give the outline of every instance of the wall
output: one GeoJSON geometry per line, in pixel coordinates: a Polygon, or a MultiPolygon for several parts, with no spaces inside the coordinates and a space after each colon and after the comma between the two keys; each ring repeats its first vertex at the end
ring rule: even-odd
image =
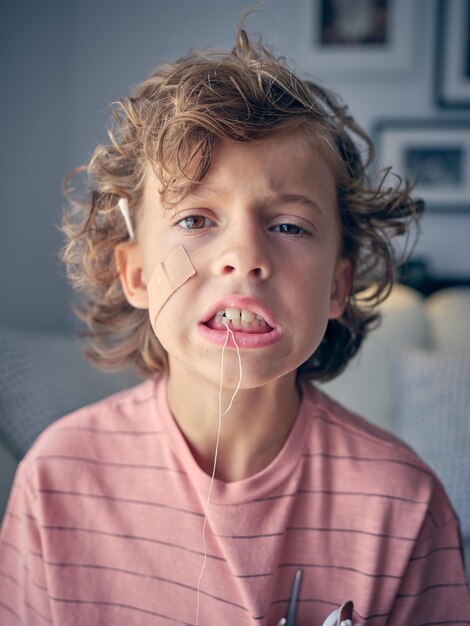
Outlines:
{"type": "MultiPolygon", "coordinates": [[[[3,0],[0,9],[0,71],[2,94],[0,175],[2,194],[0,244],[1,323],[23,328],[66,330],[74,326],[69,310],[70,293],[56,255],[61,240],[57,225],[62,204],[61,181],[67,170],[88,158],[96,144],[104,139],[109,103],[123,94],[133,84],[144,78],[155,65],[195,47],[206,46],[229,48],[239,16],[252,2],[241,0],[175,0],[171,3],[160,0],[68,0],[3,0]]],[[[413,60],[411,71],[402,75],[379,75],[368,72],[339,77],[323,71],[320,62],[316,66],[303,60],[305,45],[299,36],[304,24],[309,1],[266,0],[261,11],[250,19],[249,31],[263,33],[263,37],[296,65],[298,71],[319,77],[342,95],[359,121],[370,130],[378,118],[455,116],[459,114],[439,112],[432,104],[433,57],[436,6],[434,0],[411,0],[415,9],[413,60]]],[[[417,252],[429,257],[436,273],[470,274],[470,261],[467,242],[470,231],[470,215],[427,215],[423,222],[423,234],[417,252]]]]}
{"type": "Polygon", "coordinates": [[[72,161],[67,155],[72,152],[69,120],[70,72],[68,21],[64,3],[56,2],[41,3],[24,0],[1,2],[0,15],[0,82],[2,90],[0,124],[1,147],[0,152],[1,221],[0,236],[0,285],[1,291],[0,322],[24,328],[60,328],[66,325],[68,295],[56,255],[61,239],[56,227],[61,200],[61,178],[72,161]]]}

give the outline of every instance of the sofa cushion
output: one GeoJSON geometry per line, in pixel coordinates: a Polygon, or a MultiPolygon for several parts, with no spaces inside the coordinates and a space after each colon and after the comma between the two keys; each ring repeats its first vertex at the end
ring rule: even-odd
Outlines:
{"type": "Polygon", "coordinates": [[[429,297],[426,302],[426,312],[433,341],[432,346],[435,351],[449,353],[456,353],[470,350],[470,287],[455,287],[440,290],[429,297]]]}
{"type": "Polygon", "coordinates": [[[128,372],[108,374],[96,370],[82,355],[80,342],[72,335],[42,332],[38,333],[0,327],[0,436],[18,459],[22,457],[40,432],[53,421],[80,407],[98,400],[130,385],[137,381],[137,376],[128,372]]]}
{"type": "Polygon", "coordinates": [[[350,409],[357,412],[377,425],[390,430],[393,430],[392,415],[395,404],[395,398],[391,384],[394,359],[403,350],[410,347],[427,348],[431,343],[429,328],[427,322],[424,298],[415,289],[397,284],[390,295],[381,305],[382,321],[379,327],[367,336],[358,354],[348,365],[343,373],[332,381],[322,385],[325,391],[350,409]]]}
{"type": "Polygon", "coordinates": [[[403,352],[396,361],[395,374],[397,405],[394,421],[394,429],[397,434],[415,449],[418,454],[433,468],[442,482],[461,520],[462,531],[465,536],[470,536],[470,465],[469,461],[470,441],[470,352],[453,355],[441,355],[418,350],[403,352]]]}

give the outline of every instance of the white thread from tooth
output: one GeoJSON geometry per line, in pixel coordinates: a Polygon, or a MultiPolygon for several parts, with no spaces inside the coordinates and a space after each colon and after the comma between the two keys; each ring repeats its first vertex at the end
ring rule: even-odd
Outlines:
{"type": "Polygon", "coordinates": [[[207,549],[205,537],[210,499],[215,478],[218,455],[222,422],[222,418],[229,412],[233,404],[235,398],[240,388],[242,380],[242,368],[240,352],[234,334],[225,320],[226,334],[225,341],[222,350],[220,373],[219,398],[218,400],[219,404],[218,427],[214,457],[213,467],[205,509],[204,521],[203,526],[202,535],[204,554],[203,562],[199,577],[197,584],[197,599],[196,616],[195,625],[199,626],[200,598],[200,586],[207,560],[207,549]],[[225,411],[222,411],[222,395],[224,367],[224,354],[230,336],[236,348],[239,371],[239,380],[231,399],[225,411]]]}

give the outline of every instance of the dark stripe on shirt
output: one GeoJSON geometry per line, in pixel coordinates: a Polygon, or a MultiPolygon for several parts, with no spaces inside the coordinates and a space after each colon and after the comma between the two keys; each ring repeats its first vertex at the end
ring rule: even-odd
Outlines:
{"type": "Polygon", "coordinates": [[[445,583],[441,584],[437,584],[426,587],[417,593],[409,594],[397,594],[396,598],[413,598],[418,597],[431,590],[439,588],[465,587],[467,587],[466,583],[445,583]]]}
{"type": "Polygon", "coordinates": [[[470,624],[470,622],[467,618],[467,620],[452,620],[448,621],[428,622],[417,625],[420,626],[433,626],[437,625],[454,624],[470,624]]]}
{"type": "Polygon", "coordinates": [[[37,615],[46,622],[53,624],[53,620],[44,615],[37,609],[28,602],[26,602],[26,606],[37,615]]]}
{"type": "Polygon", "coordinates": [[[350,533],[378,537],[378,538],[393,539],[404,541],[414,542],[416,540],[412,537],[398,536],[381,533],[375,533],[373,532],[355,529],[339,528],[330,528],[308,527],[298,527],[292,526],[286,528],[286,531],[330,532],[350,533]]]}
{"type": "Polygon", "coordinates": [[[214,534],[215,537],[227,539],[232,539],[247,540],[265,538],[279,537],[284,535],[286,533],[283,531],[281,532],[271,533],[251,535],[230,535],[214,534]]]}
{"type": "Polygon", "coordinates": [[[58,425],[55,430],[59,431],[90,432],[97,434],[107,435],[128,436],[144,436],[151,435],[149,436],[165,434],[165,430],[134,431],[128,430],[112,430],[102,429],[94,427],[68,426],[62,426],[58,425]]]}
{"type": "Polygon", "coordinates": [[[333,460],[353,460],[368,463],[376,462],[377,463],[388,463],[402,465],[413,469],[428,476],[432,476],[431,472],[420,466],[411,462],[398,459],[375,457],[366,457],[351,455],[338,455],[327,453],[319,453],[313,452],[311,453],[305,453],[301,456],[305,458],[327,458],[333,460]]]}
{"type": "Polygon", "coordinates": [[[324,495],[344,497],[361,497],[378,498],[396,501],[401,501],[415,505],[428,504],[427,501],[408,498],[401,496],[396,496],[388,494],[361,492],[338,491],[315,489],[302,489],[297,491],[284,494],[280,494],[275,496],[268,496],[256,499],[252,502],[258,502],[269,501],[291,497],[295,497],[299,495],[324,495]]]}
{"type": "Polygon", "coordinates": [[[82,600],[76,599],[58,598],[50,596],[50,599],[55,602],[60,603],[84,605],[91,605],[106,606],[112,608],[126,609],[161,618],[169,621],[187,626],[187,622],[153,611],[136,606],[106,601],[82,600]]]}
{"type": "MultiPolygon", "coordinates": [[[[89,569],[107,571],[148,579],[160,581],[186,589],[190,591],[197,592],[197,587],[195,587],[179,581],[155,575],[109,566],[93,564],[69,563],[62,563],[49,561],[45,561],[46,564],[54,567],[63,568],[89,569]]],[[[222,603],[230,605],[243,610],[248,611],[245,607],[239,604],[215,595],[204,590],[200,589],[201,594],[216,600],[222,603]]]]}
{"type": "Polygon", "coordinates": [[[16,618],[20,624],[24,624],[26,626],[26,624],[21,618],[19,614],[15,612],[12,608],[7,605],[0,600],[0,608],[2,608],[6,611],[8,612],[16,618]]]}
{"type": "Polygon", "coordinates": [[[385,578],[401,580],[402,576],[401,575],[385,574],[373,574],[354,568],[346,566],[330,564],[301,563],[282,563],[277,567],[281,568],[285,568],[289,567],[299,569],[297,568],[304,569],[308,568],[323,569],[334,569],[343,570],[355,573],[371,578],[385,578]]]}
{"type": "Polygon", "coordinates": [[[94,465],[114,467],[119,468],[143,470],[164,471],[171,471],[183,475],[187,474],[182,470],[171,467],[154,465],[131,464],[100,460],[82,457],[67,455],[40,455],[34,458],[37,460],[56,460],[71,461],[81,463],[86,463],[94,465]]]}
{"type": "Polygon", "coordinates": [[[460,546],[455,546],[451,547],[442,547],[433,549],[426,553],[426,554],[418,556],[410,557],[410,562],[425,559],[437,552],[444,551],[456,551],[460,553],[462,551],[461,550],[460,546]]]}
{"type": "Polygon", "coordinates": [[[0,570],[0,575],[1,575],[8,579],[13,583],[18,586],[20,585],[20,584],[19,580],[14,577],[10,574],[1,569],[0,570]]]}
{"type": "Polygon", "coordinates": [[[38,492],[52,495],[76,497],[81,497],[85,498],[96,499],[127,504],[134,504],[146,506],[162,508],[167,510],[171,510],[199,517],[204,517],[204,513],[185,509],[178,507],[161,503],[142,500],[124,498],[99,494],[94,494],[88,493],[67,491],[63,490],[43,489],[39,489],[38,492]]]}
{"type": "MultiPolygon", "coordinates": [[[[80,532],[100,535],[112,538],[118,539],[139,541],[161,545],[168,547],[174,548],[200,556],[204,556],[203,552],[183,546],[160,540],[154,538],[135,535],[113,533],[106,531],[95,529],[75,527],[56,526],[48,525],[43,525],[39,527],[44,530],[62,532],[80,532]]],[[[207,558],[225,562],[224,558],[215,555],[207,554],[207,558]]]]}

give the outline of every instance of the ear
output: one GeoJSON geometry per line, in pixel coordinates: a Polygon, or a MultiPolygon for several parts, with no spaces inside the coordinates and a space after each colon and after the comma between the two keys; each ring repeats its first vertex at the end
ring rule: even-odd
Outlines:
{"type": "Polygon", "coordinates": [[[124,293],[127,300],[133,307],[140,309],[148,309],[148,299],[147,286],[143,280],[142,276],[143,268],[143,260],[141,250],[137,243],[128,242],[124,242],[117,245],[115,249],[115,261],[124,293]]]}
{"type": "Polygon", "coordinates": [[[350,260],[346,258],[340,257],[337,261],[335,269],[330,298],[330,308],[329,319],[338,319],[343,313],[346,305],[352,282],[352,265],[350,260]]]}

